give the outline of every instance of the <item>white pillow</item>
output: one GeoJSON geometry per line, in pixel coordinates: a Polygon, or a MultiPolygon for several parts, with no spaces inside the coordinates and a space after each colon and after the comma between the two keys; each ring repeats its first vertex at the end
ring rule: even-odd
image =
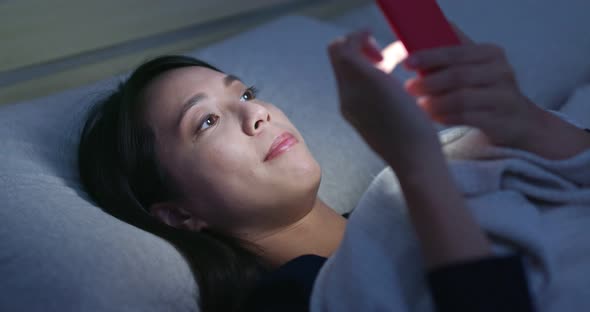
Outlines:
{"type": "Polygon", "coordinates": [[[0,237],[0,275],[2,279],[0,286],[0,311],[163,311],[196,310],[196,303],[192,298],[197,289],[188,266],[180,255],[169,243],[118,220],[100,210],[89,201],[80,184],[76,164],[76,150],[78,138],[78,128],[83,109],[96,98],[95,93],[110,84],[103,83],[96,86],[82,88],[22,104],[0,107],[0,237]]]}
{"type": "MultiPolygon", "coordinates": [[[[0,252],[0,311],[198,311],[194,295],[197,289],[187,264],[173,247],[165,241],[122,222],[105,213],[90,202],[80,184],[76,164],[76,155],[80,124],[86,108],[114,86],[115,78],[100,83],[24,103],[0,107],[0,252]]],[[[341,212],[352,209],[374,175],[382,169],[382,164],[338,114],[335,86],[325,51],[327,43],[345,31],[304,17],[285,17],[194,54],[262,88],[261,97],[280,106],[300,129],[324,170],[320,193],[328,203],[341,212]]]]}

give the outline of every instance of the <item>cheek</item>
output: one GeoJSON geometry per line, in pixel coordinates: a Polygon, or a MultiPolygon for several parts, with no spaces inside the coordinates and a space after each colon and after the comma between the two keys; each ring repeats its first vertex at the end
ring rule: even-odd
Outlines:
{"type": "Polygon", "coordinates": [[[282,126],[283,128],[291,130],[299,139],[304,141],[304,139],[299,131],[296,127],[284,113],[279,109],[273,106],[270,106],[269,110],[270,110],[274,120],[274,122],[282,126]]]}
{"type": "Polygon", "coordinates": [[[201,157],[202,163],[207,165],[212,171],[217,173],[216,176],[220,175],[236,174],[251,167],[254,159],[251,148],[239,141],[228,139],[225,139],[206,145],[206,148],[202,148],[201,157]]]}
{"type": "Polygon", "coordinates": [[[224,140],[206,145],[200,144],[198,154],[195,158],[190,172],[188,170],[185,174],[190,182],[189,186],[193,202],[201,204],[200,212],[202,216],[212,227],[223,230],[227,230],[243,224],[244,215],[252,211],[256,199],[249,198],[258,193],[253,185],[259,185],[261,181],[260,167],[257,165],[254,151],[243,143],[236,140],[232,141],[225,137],[224,140]]]}
{"type": "Polygon", "coordinates": [[[281,110],[274,106],[268,106],[267,108],[271,114],[273,118],[273,122],[276,123],[282,124],[287,126],[290,128],[295,128],[294,126],[289,119],[281,110]]]}
{"type": "MultiPolygon", "coordinates": [[[[201,189],[205,189],[210,197],[209,201],[213,204],[228,198],[235,197],[233,193],[241,193],[240,187],[248,184],[248,182],[256,179],[257,162],[255,151],[243,141],[227,136],[222,139],[217,138],[213,140],[204,141],[195,148],[190,173],[194,180],[193,185],[201,189]]],[[[244,194],[235,194],[237,196],[244,194]]]]}

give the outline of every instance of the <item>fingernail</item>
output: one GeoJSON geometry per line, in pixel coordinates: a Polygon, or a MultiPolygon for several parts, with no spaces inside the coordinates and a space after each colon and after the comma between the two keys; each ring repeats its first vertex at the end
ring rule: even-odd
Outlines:
{"type": "Polygon", "coordinates": [[[423,109],[428,109],[427,103],[429,99],[428,98],[427,96],[421,96],[416,99],[416,103],[423,109]]]}
{"type": "Polygon", "coordinates": [[[381,49],[375,38],[372,36],[370,36],[368,40],[370,45],[376,50],[379,51],[381,51],[381,49]]]}

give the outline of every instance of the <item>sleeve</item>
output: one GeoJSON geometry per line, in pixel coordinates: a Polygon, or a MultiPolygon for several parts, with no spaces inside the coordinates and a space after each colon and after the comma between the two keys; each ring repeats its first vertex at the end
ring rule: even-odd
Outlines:
{"type": "Polygon", "coordinates": [[[474,312],[492,311],[517,312],[535,311],[531,299],[521,257],[517,255],[497,256],[446,266],[432,271],[428,274],[428,280],[433,298],[437,311],[442,312],[450,311],[457,312],[465,311],[474,312]]]}
{"type": "Polygon", "coordinates": [[[326,260],[326,258],[314,255],[303,255],[288,262],[275,271],[269,274],[262,279],[246,303],[244,311],[271,312],[281,311],[284,312],[298,312],[309,311],[309,303],[313,285],[320,269],[326,260]]]}

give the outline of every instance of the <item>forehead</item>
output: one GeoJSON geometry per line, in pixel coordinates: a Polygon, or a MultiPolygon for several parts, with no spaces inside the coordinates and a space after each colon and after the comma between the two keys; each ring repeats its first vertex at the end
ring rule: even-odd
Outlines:
{"type": "Polygon", "coordinates": [[[142,94],[142,100],[146,106],[146,117],[148,122],[155,128],[165,124],[169,124],[172,120],[174,115],[177,115],[185,101],[197,93],[203,92],[209,94],[214,88],[218,88],[221,80],[226,74],[203,67],[191,66],[170,70],[160,75],[148,84],[142,94]]]}

